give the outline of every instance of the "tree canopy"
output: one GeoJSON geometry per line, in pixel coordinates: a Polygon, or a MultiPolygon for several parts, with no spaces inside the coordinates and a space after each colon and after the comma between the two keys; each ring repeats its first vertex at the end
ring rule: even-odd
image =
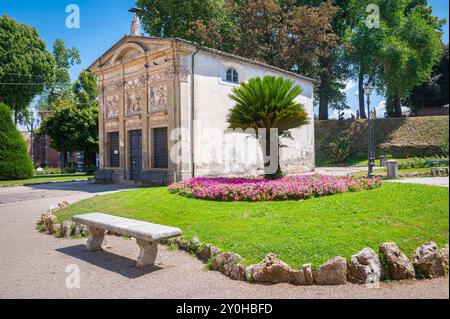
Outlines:
{"type": "Polygon", "coordinates": [[[42,92],[46,84],[54,80],[55,74],[55,61],[51,54],[47,51],[45,42],[40,38],[38,33],[33,27],[23,24],[17,22],[8,16],[4,15],[0,17],[0,101],[9,106],[14,113],[15,123],[25,123],[28,117],[28,107],[36,95],[42,92]]]}
{"type": "Polygon", "coordinates": [[[305,111],[303,105],[294,100],[301,94],[302,89],[294,84],[294,82],[283,77],[265,76],[262,78],[258,77],[250,79],[247,83],[241,83],[240,86],[233,89],[230,98],[235,102],[235,106],[230,110],[227,120],[229,128],[242,130],[253,129],[258,134],[264,157],[268,156],[270,160],[264,163],[266,178],[274,178],[278,177],[282,174],[279,159],[279,137],[287,136],[290,129],[296,128],[309,123],[308,115],[305,111]],[[272,140],[270,129],[277,129],[277,137],[276,141],[272,140]],[[271,171],[272,165],[275,160],[277,164],[276,171],[271,171]],[[259,135],[258,129],[266,129],[265,135],[259,135]],[[274,153],[273,143],[276,143],[275,154],[274,153]]]}
{"type": "Polygon", "coordinates": [[[59,151],[65,152],[69,151],[72,152],[77,151],[94,152],[98,152],[98,119],[97,98],[97,85],[95,76],[87,71],[83,71],[79,76],[73,87],[74,100],[56,99],[51,106],[53,113],[44,119],[38,133],[41,135],[48,135],[51,139],[51,146],[59,151]]]}

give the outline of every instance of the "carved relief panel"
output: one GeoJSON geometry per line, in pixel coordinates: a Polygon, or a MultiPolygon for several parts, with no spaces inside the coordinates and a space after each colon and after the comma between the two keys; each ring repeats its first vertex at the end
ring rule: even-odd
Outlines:
{"type": "Polygon", "coordinates": [[[105,111],[105,115],[107,119],[113,118],[117,118],[119,115],[119,96],[117,95],[113,95],[111,96],[107,96],[106,99],[105,111]]]}
{"type": "Polygon", "coordinates": [[[168,105],[167,86],[168,85],[162,84],[160,85],[152,85],[150,88],[150,96],[148,108],[148,112],[151,113],[163,111],[167,110],[168,105]]]}
{"type": "Polygon", "coordinates": [[[118,118],[119,114],[119,94],[121,90],[122,86],[121,81],[116,81],[105,87],[105,101],[104,110],[105,118],[108,119],[114,118],[118,118]]]}
{"type": "Polygon", "coordinates": [[[142,89],[146,84],[146,77],[143,75],[139,77],[125,81],[125,92],[126,90],[125,96],[126,114],[131,115],[140,113],[142,110],[143,97],[142,96],[142,89]]]}

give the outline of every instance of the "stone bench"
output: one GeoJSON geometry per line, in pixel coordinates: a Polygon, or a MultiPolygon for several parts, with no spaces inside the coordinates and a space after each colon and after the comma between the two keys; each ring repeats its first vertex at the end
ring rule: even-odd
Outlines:
{"type": "Polygon", "coordinates": [[[143,185],[150,186],[157,186],[166,185],[167,183],[167,172],[165,171],[145,171],[141,173],[140,180],[143,184],[143,185]]]}
{"type": "Polygon", "coordinates": [[[87,250],[92,251],[101,250],[105,235],[105,231],[109,231],[113,233],[135,238],[139,248],[139,254],[136,266],[140,268],[150,265],[154,265],[157,256],[158,248],[158,244],[160,240],[181,235],[182,231],[178,228],[161,225],[119,217],[98,213],[90,213],[92,214],[79,215],[73,216],[72,220],[77,223],[86,225],[88,227],[89,235],[87,242],[87,250]]]}
{"type": "Polygon", "coordinates": [[[113,183],[112,177],[113,175],[113,170],[107,169],[97,169],[99,170],[95,171],[94,176],[96,183],[103,184],[109,184],[113,183]]]}

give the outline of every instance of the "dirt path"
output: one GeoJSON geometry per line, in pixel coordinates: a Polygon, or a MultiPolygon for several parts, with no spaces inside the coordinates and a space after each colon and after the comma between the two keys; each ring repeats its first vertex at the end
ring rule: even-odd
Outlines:
{"type": "Polygon", "coordinates": [[[81,182],[73,183],[0,189],[0,298],[258,298],[449,298],[449,283],[448,278],[390,284],[382,284],[379,288],[351,285],[332,287],[298,287],[286,284],[265,286],[233,281],[216,272],[205,271],[202,263],[184,252],[170,251],[161,245],[156,267],[138,271],[134,266],[137,249],[134,241],[108,236],[108,243],[112,247],[103,252],[89,253],[84,250],[85,240],[56,239],[51,236],[37,233],[34,225],[42,212],[52,205],[56,205],[63,200],[73,202],[99,194],[118,190],[117,186],[104,186],[81,182]],[[73,274],[73,269],[79,269],[80,279],[80,288],[67,289],[66,282],[68,277],[67,266],[73,274]]]}

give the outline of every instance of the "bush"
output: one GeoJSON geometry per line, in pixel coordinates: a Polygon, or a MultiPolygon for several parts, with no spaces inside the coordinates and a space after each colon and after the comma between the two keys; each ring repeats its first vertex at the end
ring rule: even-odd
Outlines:
{"type": "Polygon", "coordinates": [[[341,137],[335,142],[333,142],[329,144],[331,153],[331,158],[334,163],[343,163],[349,158],[350,152],[350,141],[349,139],[345,137],[341,137]]]}
{"type": "Polygon", "coordinates": [[[398,168],[401,169],[420,168],[439,167],[444,166],[448,166],[448,159],[446,158],[434,157],[426,158],[422,158],[414,157],[398,163],[398,168]]]}
{"type": "Polygon", "coordinates": [[[90,175],[92,175],[97,169],[96,165],[88,165],[85,170],[86,173],[90,175]]]}
{"type": "Polygon", "coordinates": [[[57,168],[43,167],[43,171],[39,172],[37,172],[37,175],[52,175],[61,174],[64,172],[59,168],[57,168]]]}
{"type": "Polygon", "coordinates": [[[25,141],[15,126],[12,120],[12,115],[10,109],[4,104],[0,102],[0,180],[26,179],[33,177],[34,170],[30,156],[28,155],[27,146],[25,141]]]}
{"type": "Polygon", "coordinates": [[[76,170],[77,166],[76,163],[67,163],[62,171],[64,173],[68,174],[72,174],[76,173],[77,169],[76,170]]]}

